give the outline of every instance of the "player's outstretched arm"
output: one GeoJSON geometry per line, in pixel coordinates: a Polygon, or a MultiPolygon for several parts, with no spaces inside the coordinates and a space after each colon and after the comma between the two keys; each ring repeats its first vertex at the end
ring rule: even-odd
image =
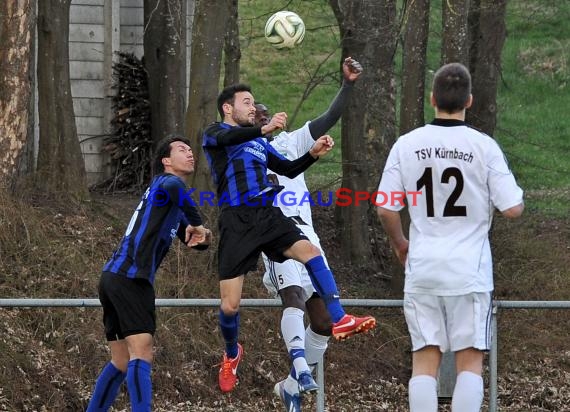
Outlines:
{"type": "Polygon", "coordinates": [[[360,63],[348,56],[343,63],[343,83],[337,94],[332,101],[328,109],[318,117],[309,123],[309,130],[314,140],[317,140],[319,136],[326,134],[336,123],[340,119],[343,110],[347,103],[353,89],[353,85],[362,73],[363,69],[360,63]]]}
{"type": "Polygon", "coordinates": [[[294,160],[288,160],[271,146],[268,143],[267,148],[267,167],[273,172],[287,177],[292,179],[304,171],[319,159],[317,157],[312,156],[309,151],[300,157],[294,160]]]}
{"type": "Polygon", "coordinates": [[[207,127],[204,133],[203,139],[206,146],[229,146],[241,144],[261,136],[261,127],[244,127],[224,128],[219,126],[219,123],[214,123],[207,127]]]}

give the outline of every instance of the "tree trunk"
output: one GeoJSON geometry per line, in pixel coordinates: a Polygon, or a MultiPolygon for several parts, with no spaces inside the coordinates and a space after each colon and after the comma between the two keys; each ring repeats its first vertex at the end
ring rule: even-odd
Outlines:
{"type": "Polygon", "coordinates": [[[473,60],[473,86],[472,93],[474,97],[472,108],[467,111],[467,120],[471,124],[489,135],[493,135],[496,125],[497,106],[496,101],[497,90],[501,69],[501,56],[506,34],[506,28],[505,24],[507,0],[480,0],[478,32],[475,38],[477,55],[473,60]]]}
{"type": "Polygon", "coordinates": [[[430,0],[415,0],[407,3],[404,33],[402,65],[402,81],[400,107],[400,136],[416,128],[424,125],[425,76],[426,70],[427,44],[429,29],[429,20],[430,0]]]}
{"type": "Polygon", "coordinates": [[[37,2],[32,0],[31,11],[31,31],[32,37],[29,56],[29,67],[28,80],[30,84],[30,100],[28,106],[28,114],[27,137],[26,142],[20,163],[20,167],[18,172],[18,176],[33,175],[36,169],[36,159],[38,139],[36,134],[38,123],[36,120],[38,115],[37,110],[37,64],[36,60],[37,40],[36,36],[37,8],[37,2]]]}
{"type": "Polygon", "coordinates": [[[479,30],[480,10],[480,6],[481,0],[470,0],[469,8],[468,23],[468,36],[469,58],[469,67],[472,78],[477,74],[475,72],[476,68],[476,62],[478,51],[477,49],[479,45],[479,30]]]}
{"type": "MultiPolygon", "coordinates": [[[[202,130],[210,123],[217,119],[217,107],[216,100],[219,93],[219,84],[225,31],[219,29],[226,27],[230,8],[227,1],[219,1],[197,0],[192,35],[192,49],[190,77],[189,103],[186,115],[186,132],[191,141],[196,162],[195,170],[191,180],[191,186],[200,191],[215,191],[210,172],[202,147],[202,130]]],[[[211,226],[217,222],[217,207],[200,207],[211,226]]]]}
{"type": "Polygon", "coordinates": [[[369,8],[362,17],[369,16],[372,10],[379,8],[379,12],[369,18],[369,27],[372,31],[373,36],[366,46],[365,55],[370,56],[371,80],[366,89],[366,98],[368,107],[366,121],[367,145],[366,149],[367,157],[367,162],[370,166],[367,175],[367,189],[376,191],[378,187],[380,172],[383,168],[390,149],[396,139],[396,92],[395,59],[399,30],[396,19],[396,0],[385,0],[380,7],[377,1],[369,1],[369,8]]]}
{"type": "Polygon", "coordinates": [[[30,66],[31,47],[33,34],[33,15],[30,0],[5,0],[0,3],[0,39],[2,46],[0,50],[0,108],[0,188],[11,187],[15,179],[23,149],[27,141],[28,129],[28,116],[31,97],[30,66]]]}
{"type": "MultiPolygon", "coordinates": [[[[402,80],[400,104],[400,119],[399,134],[402,135],[416,128],[424,125],[425,80],[427,53],[427,44],[429,32],[430,0],[416,0],[407,2],[404,32],[402,63],[402,80]]],[[[391,264],[391,290],[397,295],[401,295],[404,285],[404,270],[396,258],[392,255],[391,264]]],[[[402,224],[404,228],[404,233],[408,234],[409,224],[409,214],[404,210],[401,214],[402,224]]]]}
{"type": "Polygon", "coordinates": [[[469,6],[470,0],[444,0],[442,3],[442,29],[441,52],[441,65],[454,62],[461,63],[468,67],[469,63],[469,48],[468,25],[469,6]]]}
{"type": "MultiPolygon", "coordinates": [[[[389,150],[395,139],[395,94],[394,57],[396,46],[397,31],[395,26],[396,14],[395,1],[385,1],[380,4],[373,0],[354,2],[346,0],[330,0],[341,30],[343,57],[352,56],[362,63],[365,71],[355,86],[355,90],[343,114],[342,131],[342,154],[343,174],[342,187],[351,190],[353,194],[357,191],[375,192],[377,188],[380,174],[389,150]]],[[[364,201],[357,205],[355,201],[350,207],[337,207],[337,218],[340,230],[341,249],[346,258],[373,269],[378,269],[379,257],[380,249],[377,243],[377,233],[381,231],[375,213],[375,208],[370,201],[364,201]]]]}
{"type": "Polygon", "coordinates": [[[66,194],[76,198],[82,198],[88,196],[85,168],[77,133],[71,93],[68,49],[70,0],[41,0],[38,6],[38,80],[40,137],[38,159],[38,174],[40,178],[37,183],[39,188],[59,195],[66,194]]]}
{"type": "Polygon", "coordinates": [[[225,36],[224,47],[224,52],[225,56],[224,63],[225,68],[224,79],[224,86],[239,83],[239,76],[241,53],[239,37],[238,14],[238,0],[229,0],[230,5],[230,9],[227,27],[227,32],[225,36]]]}
{"type": "MultiPolygon", "coordinates": [[[[374,129],[378,132],[379,139],[371,136],[373,143],[367,147],[367,163],[371,166],[368,175],[368,190],[372,193],[377,191],[381,174],[390,150],[397,137],[396,120],[396,93],[395,58],[399,31],[395,0],[386,0],[382,6],[382,11],[378,23],[371,19],[370,24],[374,27],[378,27],[375,39],[369,52],[374,58],[372,67],[376,68],[377,75],[372,79],[373,85],[377,84],[377,90],[372,87],[368,89],[367,99],[369,106],[368,119],[375,123],[374,129]]],[[[387,240],[383,235],[383,230],[378,219],[376,211],[377,207],[370,203],[368,213],[370,244],[377,267],[385,270],[390,267],[387,262],[385,252],[390,250],[387,240]]],[[[375,6],[378,2],[372,2],[375,6]]]]}
{"type": "Polygon", "coordinates": [[[184,129],[186,73],[186,0],[144,0],[144,58],[149,80],[149,93],[151,109],[151,133],[153,141],[157,142],[170,133],[183,133],[184,129]]]}

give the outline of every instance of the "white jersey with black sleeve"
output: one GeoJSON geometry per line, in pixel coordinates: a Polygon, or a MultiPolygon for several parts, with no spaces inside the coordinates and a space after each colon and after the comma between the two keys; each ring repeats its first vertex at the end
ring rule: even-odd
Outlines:
{"type": "MultiPolygon", "coordinates": [[[[286,217],[297,216],[301,217],[303,221],[312,226],[312,220],[311,207],[308,190],[303,173],[292,179],[284,176],[278,175],[279,184],[285,187],[275,199],[274,205],[279,207],[286,217]]],[[[315,142],[309,130],[309,121],[304,126],[299,129],[289,132],[283,131],[273,139],[270,143],[277,151],[289,160],[293,160],[299,158],[309,151],[315,142]]]]}
{"type": "MultiPolygon", "coordinates": [[[[517,184],[509,168],[502,150],[492,138],[468,126],[463,121],[436,119],[431,123],[400,137],[392,148],[386,163],[379,187],[379,192],[389,194],[405,191],[411,220],[409,238],[409,249],[405,269],[405,292],[445,296],[453,296],[493,290],[492,259],[488,235],[495,207],[501,212],[522,203],[523,191],[517,184]]],[[[381,206],[389,210],[398,211],[403,208],[398,202],[388,202],[381,206]]],[[[376,201],[380,204],[387,198],[379,195],[376,201]]]]}
{"type": "MultiPolygon", "coordinates": [[[[320,244],[320,240],[312,227],[312,219],[311,206],[308,200],[309,193],[303,173],[292,179],[277,174],[278,181],[284,188],[275,199],[274,205],[280,208],[286,217],[300,217],[305,224],[297,224],[298,228],[308,237],[312,244],[319,248],[323,257],[327,261],[320,244]]],[[[313,295],[315,291],[308,273],[304,265],[294,260],[290,259],[282,263],[271,262],[264,253],[262,255],[266,269],[263,279],[264,284],[272,296],[277,296],[279,290],[292,286],[300,286],[303,290],[303,297],[305,301],[313,295]]],[[[313,146],[314,142],[309,129],[309,121],[303,127],[292,132],[282,132],[273,139],[270,143],[278,152],[288,159],[293,160],[302,156],[313,146]]]]}

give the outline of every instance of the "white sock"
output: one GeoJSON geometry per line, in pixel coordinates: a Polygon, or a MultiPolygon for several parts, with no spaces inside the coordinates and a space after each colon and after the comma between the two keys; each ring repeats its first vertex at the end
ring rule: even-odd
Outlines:
{"type": "Polygon", "coordinates": [[[437,390],[437,382],[434,377],[427,375],[418,375],[411,378],[409,382],[409,398],[410,412],[437,412],[438,407],[437,390]]]}
{"type": "Polygon", "coordinates": [[[299,393],[299,386],[297,380],[292,377],[290,373],[288,375],[284,382],[284,389],[290,394],[295,394],[299,393]]]}
{"type": "Polygon", "coordinates": [[[483,380],[481,376],[472,372],[464,371],[457,375],[456,382],[452,398],[452,405],[451,410],[454,412],[479,412],[481,409],[483,399],[484,389],[483,380]]]}
{"type": "Polygon", "coordinates": [[[303,355],[301,356],[293,357],[293,366],[295,369],[297,376],[301,372],[310,370],[304,355],[305,347],[305,336],[304,311],[300,309],[291,307],[287,307],[283,311],[281,322],[281,331],[289,354],[297,350],[303,350],[303,355]]]}
{"type": "Polygon", "coordinates": [[[328,342],[331,336],[325,336],[315,333],[309,325],[305,332],[305,356],[307,363],[313,370],[316,365],[322,358],[328,346],[328,342]]]}

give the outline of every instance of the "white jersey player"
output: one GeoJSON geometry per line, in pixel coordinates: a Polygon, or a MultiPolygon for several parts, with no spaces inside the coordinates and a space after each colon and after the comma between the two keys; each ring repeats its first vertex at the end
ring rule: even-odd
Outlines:
{"type": "Polygon", "coordinates": [[[455,352],[457,379],[452,400],[452,412],[474,412],[480,410],[483,397],[482,365],[484,352],[490,349],[490,328],[493,282],[491,250],[488,235],[495,208],[508,218],[521,216],[523,209],[523,191],[517,184],[497,143],[491,137],[465,125],[465,111],[472,103],[470,74],[462,64],[452,63],[439,68],[434,77],[431,99],[436,115],[433,122],[400,137],[391,149],[380,183],[379,192],[390,193],[406,191],[411,224],[408,241],[403,233],[399,213],[401,204],[385,204],[378,208],[378,214],[399,259],[405,266],[404,311],[412,343],[413,365],[412,377],[409,383],[410,412],[437,412],[436,378],[443,351],[455,352]]]}
{"type": "MultiPolygon", "coordinates": [[[[280,296],[284,308],[281,323],[282,334],[293,365],[288,378],[275,384],[275,392],[282,400],[287,411],[301,412],[301,394],[319,389],[310,373],[310,368],[321,359],[326,349],[331,332],[336,336],[343,332],[334,330],[323,300],[316,292],[305,267],[292,260],[281,263],[272,262],[263,254],[266,271],[263,282],[271,293],[280,296]],[[304,319],[305,307],[311,323],[305,330],[304,319]]],[[[339,119],[346,104],[354,82],[362,71],[361,64],[349,57],[343,62],[343,85],[326,112],[293,132],[282,132],[271,141],[272,146],[279,152],[290,160],[297,159],[312,146],[317,138],[328,131],[339,119]]],[[[319,239],[312,226],[312,216],[309,202],[301,199],[308,199],[309,194],[303,173],[292,180],[283,176],[275,176],[284,188],[276,198],[275,205],[281,208],[285,216],[293,220],[314,245],[321,249],[321,254],[326,261],[319,239]]],[[[374,317],[355,318],[358,332],[363,332],[375,326],[374,317]]],[[[269,115],[265,106],[257,103],[256,123],[262,124],[267,121],[269,115]]]]}
{"type": "MultiPolygon", "coordinates": [[[[284,214],[295,222],[314,245],[320,249],[325,262],[328,262],[320,244],[320,240],[314,230],[312,224],[312,215],[309,201],[303,201],[303,197],[310,194],[304,177],[303,173],[292,179],[281,175],[276,176],[279,184],[284,188],[275,199],[274,205],[280,207],[284,214]]],[[[263,254],[266,270],[263,280],[266,287],[273,296],[277,296],[279,291],[290,286],[302,286],[302,302],[304,303],[316,293],[306,269],[303,265],[296,265],[297,261],[289,260],[282,263],[272,262],[263,254]]],[[[291,160],[296,159],[303,155],[302,150],[311,148],[315,141],[312,136],[309,127],[309,121],[303,127],[291,132],[282,132],[269,143],[281,154],[291,160]]],[[[325,328],[330,330],[330,325],[325,328]]]]}

